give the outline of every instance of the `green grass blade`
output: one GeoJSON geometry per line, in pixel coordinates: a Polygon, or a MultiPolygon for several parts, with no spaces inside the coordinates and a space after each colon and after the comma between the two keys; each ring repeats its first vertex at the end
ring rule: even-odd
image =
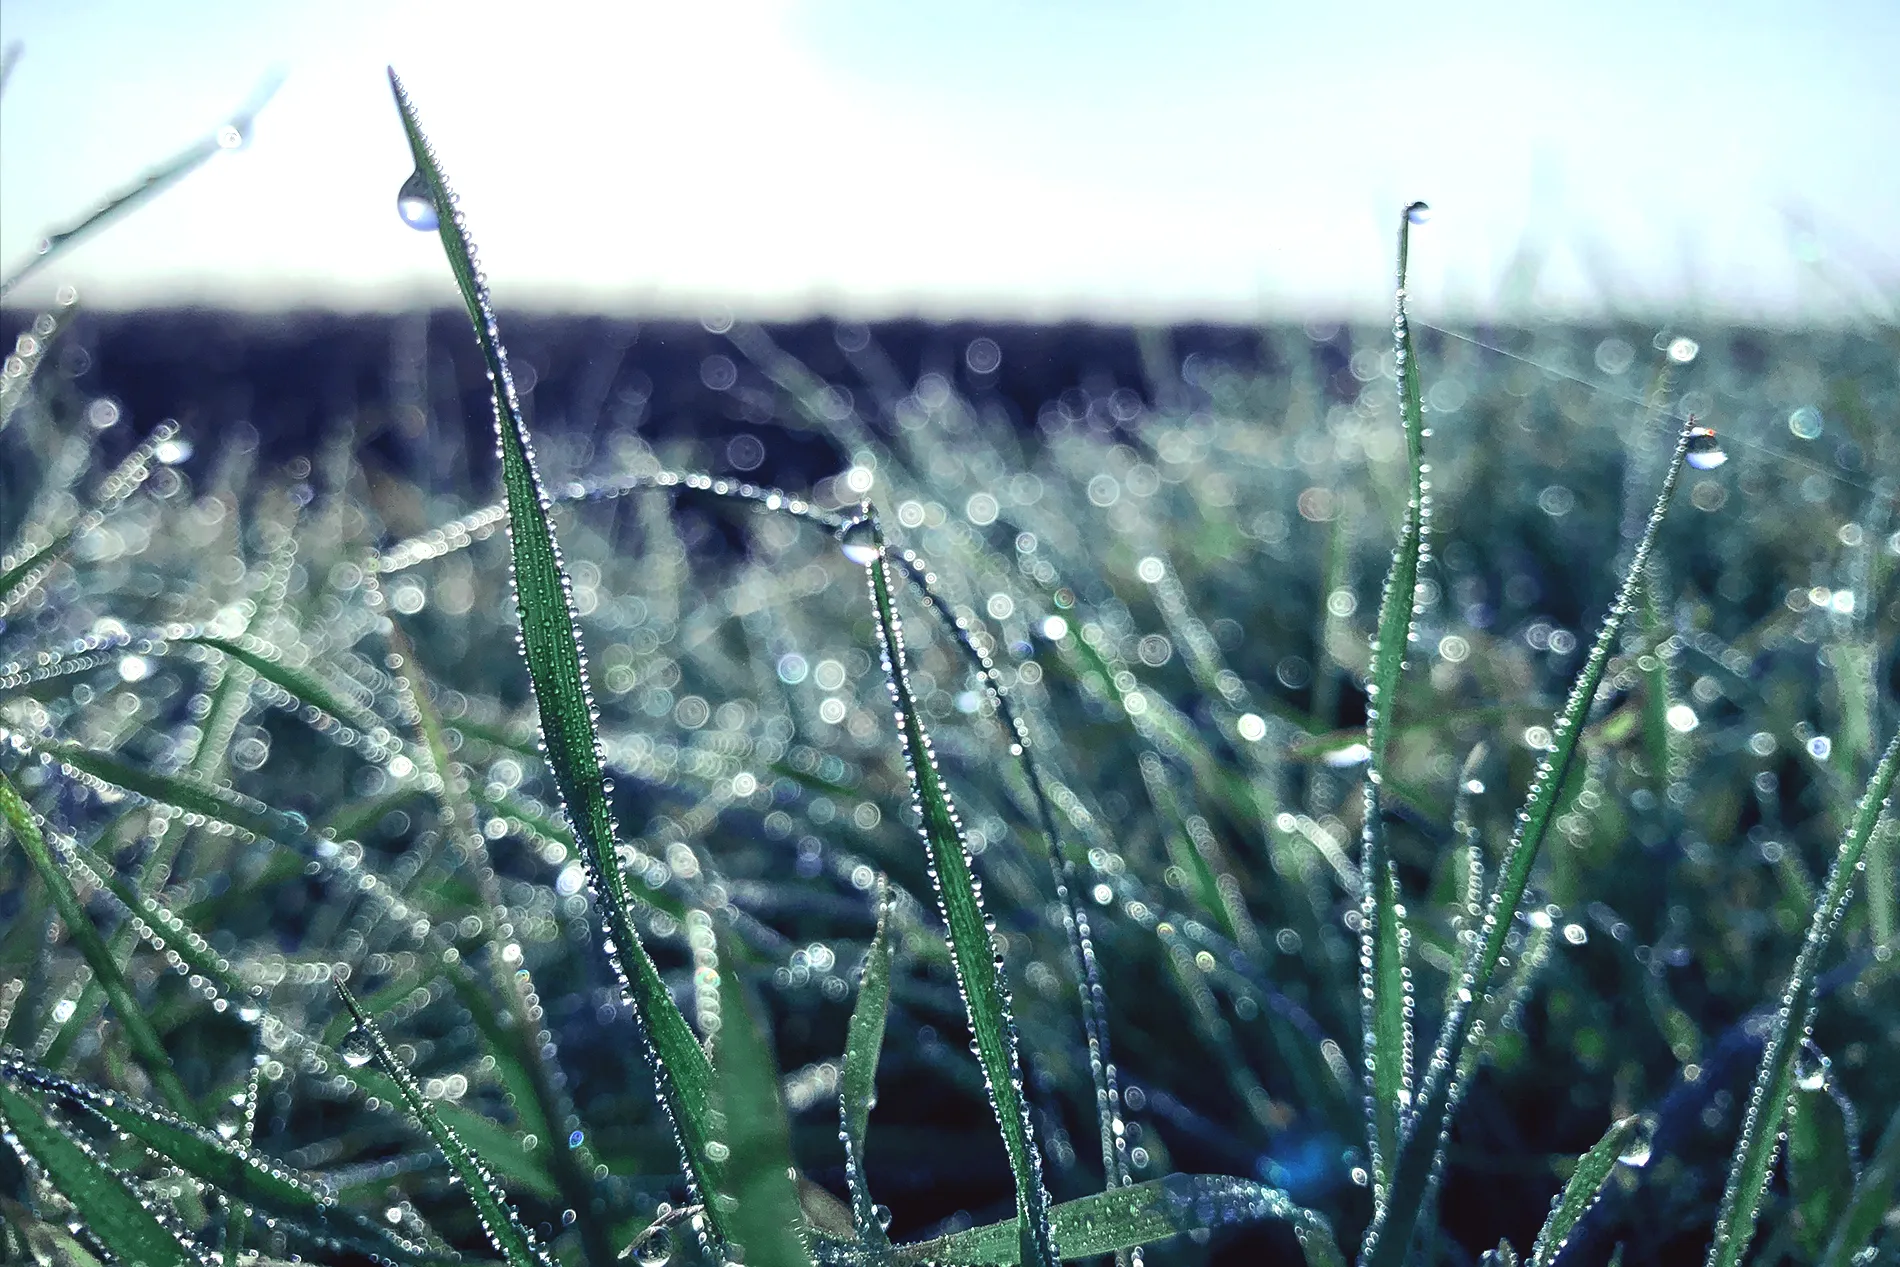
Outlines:
{"type": "Polygon", "coordinates": [[[947,786],[942,780],[909,681],[901,624],[895,605],[882,535],[873,517],[860,524],[873,553],[866,569],[880,645],[931,873],[947,928],[953,960],[988,1089],[1015,1180],[1022,1262],[1049,1267],[1057,1261],[1049,1220],[1048,1197],[1043,1185],[1040,1156],[1023,1094],[1016,1034],[1000,957],[994,949],[971,859],[947,786]]]}
{"type": "Polygon", "coordinates": [[[1597,691],[1616,643],[1631,612],[1659,529],[1683,469],[1693,427],[1684,424],[1649,517],[1618,590],[1568,698],[1553,723],[1554,748],[1540,763],[1501,859],[1482,922],[1467,955],[1452,1008],[1444,1020],[1417,1099],[1418,1106],[1402,1142],[1388,1201],[1376,1211],[1362,1250],[1362,1267],[1395,1267],[1403,1261],[1429,1191],[1443,1159],[1444,1136],[1462,1084],[1467,1045],[1480,1036],[1478,1020],[1490,993],[1539,851],[1551,825],[1597,691]]]}
{"type": "Polygon", "coordinates": [[[721,1185],[713,1201],[722,1212],[729,1242],[748,1267],[812,1267],[809,1238],[800,1204],[791,1151],[789,1126],[780,1094],[780,1077],[756,1003],[742,982],[730,954],[722,953],[718,988],[720,1024],[715,1039],[714,1101],[727,1155],[722,1158],[721,1185]]]}
{"type": "Polygon", "coordinates": [[[34,1092],[87,1111],[166,1159],[169,1163],[259,1213],[297,1220],[309,1233],[346,1242],[356,1249],[403,1262],[429,1257],[424,1248],[375,1223],[371,1218],[342,1206],[279,1163],[136,1099],[71,1081],[18,1060],[0,1060],[0,1081],[30,1088],[34,1092]]]}
{"type": "Polygon", "coordinates": [[[1816,1003],[1814,988],[1821,961],[1845,916],[1868,844],[1888,806],[1900,761],[1900,734],[1895,734],[1868,784],[1836,855],[1806,937],[1781,995],[1760,1063],[1723,1197],[1707,1262],[1710,1267],[1737,1267],[1748,1246],[1779,1148],[1794,1082],[1795,1066],[1812,1026],[1816,1003]]]}
{"type": "Polygon", "coordinates": [[[1564,1248],[1572,1231],[1598,1200],[1604,1185],[1619,1163],[1650,1125],[1639,1115],[1632,1115],[1614,1123],[1596,1145],[1579,1157],[1576,1167],[1545,1222],[1532,1249],[1529,1261],[1532,1267],[1551,1267],[1564,1248]]]}
{"type": "MultiPolygon", "coordinates": [[[[1088,1258],[1134,1248],[1183,1233],[1277,1218],[1291,1222],[1311,1267],[1345,1267],[1325,1220],[1295,1204],[1284,1192],[1247,1180],[1222,1176],[1174,1174],[1056,1205],[1050,1213],[1063,1260],[1088,1258]]],[[[898,1247],[894,1260],[902,1267],[1017,1267],[1021,1260],[1017,1224],[1011,1220],[898,1247]]]]}
{"type": "Polygon", "coordinates": [[[378,1027],[345,984],[337,983],[338,994],[368,1039],[377,1063],[396,1086],[409,1111],[442,1151],[461,1186],[468,1192],[490,1242],[511,1267],[552,1267],[552,1262],[538,1246],[485,1166],[481,1165],[438,1114],[432,1102],[426,1098],[410,1072],[394,1054],[378,1027]]]}
{"type": "MultiPolygon", "coordinates": [[[[688,1179],[701,1194],[716,1191],[717,1164],[708,1155],[711,1067],[642,944],[633,922],[631,899],[617,859],[594,709],[585,674],[583,651],[564,566],[547,514],[548,501],[535,467],[530,440],[484,285],[461,218],[406,93],[392,70],[389,77],[417,170],[424,175],[440,213],[438,233],[475,331],[494,389],[493,399],[510,527],[510,546],[523,652],[539,714],[546,755],[607,928],[607,948],[648,1046],[648,1059],[662,1103],[677,1134],[688,1179]]],[[[714,1231],[719,1231],[720,1212],[710,1212],[714,1231]]]]}
{"type": "Polygon", "coordinates": [[[1834,1088],[1825,1081],[1812,1083],[1798,1076],[1787,1127],[1787,1171],[1789,1194],[1796,1218],[1795,1240],[1809,1256],[1819,1255],[1846,1208],[1856,1183],[1851,1125],[1834,1088]]]}
{"type": "Polygon", "coordinates": [[[185,1117],[196,1118],[198,1110],[174,1070],[169,1057],[141,1004],[133,995],[108,945],[88,916],[64,870],[56,863],[33,813],[4,774],[0,772],[0,813],[46,886],[60,916],[117,1015],[133,1051],[167,1105],[185,1117]]]}
{"type": "Polygon", "coordinates": [[[205,635],[180,639],[179,643],[203,646],[220,652],[231,659],[248,667],[260,677],[288,692],[299,700],[361,731],[372,733],[385,727],[385,723],[363,704],[347,699],[312,672],[283,664],[277,649],[255,638],[229,639],[205,635]]]}
{"type": "Polygon", "coordinates": [[[892,898],[887,878],[879,875],[876,890],[877,923],[874,935],[863,961],[857,1000],[850,1021],[839,1084],[842,1140],[846,1155],[846,1175],[857,1233],[860,1237],[881,1242],[885,1233],[877,1219],[864,1171],[865,1146],[869,1115],[876,1098],[875,1077],[887,1019],[891,992],[892,949],[889,941],[892,898]]]}
{"type": "Polygon", "coordinates": [[[1856,1255],[1871,1243],[1884,1218],[1894,1206],[1896,1185],[1900,1185],[1900,1111],[1896,1111],[1885,1128],[1871,1158],[1864,1167],[1846,1208],[1833,1230],[1826,1249],[1817,1267],[1849,1267],[1856,1255]]]}
{"type": "Polygon", "coordinates": [[[1412,1040],[1410,982],[1404,966],[1406,935],[1396,871],[1386,848],[1382,798],[1398,688],[1411,640],[1420,566],[1425,556],[1429,503],[1423,456],[1424,423],[1419,378],[1406,312],[1406,284],[1411,218],[1409,207],[1400,220],[1394,335],[1401,418],[1405,439],[1409,482],[1401,534],[1385,579],[1374,642],[1367,702],[1366,740],[1370,754],[1364,786],[1364,818],[1361,849],[1361,990],[1368,1150],[1376,1205],[1384,1203],[1411,1094],[1412,1040]]]}
{"type": "Polygon", "coordinates": [[[202,1267],[205,1260],[167,1227],[123,1179],[106,1167],[89,1149],[54,1123],[34,1097],[5,1081],[0,1081],[0,1127],[4,1127],[9,1140],[24,1157],[31,1158],[77,1211],[87,1232],[120,1261],[145,1267],[202,1267]]]}

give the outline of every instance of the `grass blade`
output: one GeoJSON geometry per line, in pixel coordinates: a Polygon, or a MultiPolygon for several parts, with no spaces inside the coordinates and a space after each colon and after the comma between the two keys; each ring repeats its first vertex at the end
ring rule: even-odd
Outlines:
{"type": "Polygon", "coordinates": [[[896,611],[882,533],[869,515],[844,530],[845,545],[870,552],[864,557],[881,650],[932,877],[947,928],[952,956],[985,1079],[1015,1180],[1021,1263],[1050,1267],[1057,1261],[1039,1153],[1023,1092],[1017,1042],[1000,955],[995,951],[968,850],[949,792],[939,772],[909,682],[901,623],[896,611]]]}
{"type": "Polygon", "coordinates": [[[1819,1260],[1819,1267],[1848,1267],[1858,1253],[1871,1243],[1884,1218],[1893,1207],[1896,1185],[1900,1183],[1900,1110],[1889,1121],[1871,1158],[1864,1167],[1846,1209],[1835,1226],[1825,1252],[1819,1260]]]}
{"type": "MultiPolygon", "coordinates": [[[[489,301],[462,220],[405,91],[392,70],[389,77],[418,173],[423,174],[439,214],[438,233],[475,331],[493,386],[493,400],[509,520],[511,556],[523,651],[539,714],[546,755],[607,928],[607,948],[648,1047],[647,1056],[662,1103],[677,1134],[688,1180],[700,1194],[716,1191],[717,1165],[708,1154],[711,1067],[642,944],[633,922],[631,900],[617,860],[594,709],[585,674],[583,651],[564,567],[547,513],[548,501],[534,464],[530,439],[489,301]]],[[[720,1212],[710,1211],[714,1232],[720,1231],[720,1212]]]]}
{"type": "Polygon", "coordinates": [[[1710,1267],[1736,1267],[1747,1250],[1779,1147],[1803,1042],[1810,1036],[1816,1005],[1814,986],[1821,960],[1846,913],[1868,844],[1888,806],[1900,761],[1900,734],[1895,735],[1866,787],[1813,913],[1809,929],[1779,1000],[1760,1063],[1723,1196],[1707,1261],[1710,1267]]]}
{"type": "Polygon", "coordinates": [[[1854,1134],[1859,1124],[1851,1119],[1825,1071],[1818,1080],[1803,1074],[1797,1076],[1787,1128],[1787,1174],[1790,1203],[1794,1206],[1795,1240],[1809,1256],[1819,1255],[1846,1207],[1857,1182],[1854,1134]]]}
{"type": "Polygon", "coordinates": [[[1492,987],[1505,947],[1582,736],[1583,729],[1612,652],[1635,603],[1662,520],[1679,481],[1695,426],[1684,424],[1650,515],[1615,597],[1566,702],[1553,724],[1554,747],[1540,763],[1501,860],[1482,922],[1467,955],[1453,1004],[1443,1023],[1417,1099],[1418,1107],[1402,1141],[1388,1201],[1377,1209],[1362,1250],[1362,1267],[1396,1267],[1405,1258],[1414,1228],[1443,1159],[1443,1140],[1462,1085],[1467,1045],[1482,1035],[1478,1018],[1492,987]]]}
{"type": "Polygon", "coordinates": [[[1532,1267],[1551,1267],[1563,1250],[1572,1231],[1599,1198],[1604,1185],[1621,1159],[1629,1154],[1649,1125],[1640,1114],[1615,1121],[1599,1142],[1578,1159],[1577,1165],[1545,1222],[1532,1249],[1529,1261],[1532,1267]]]}
{"type": "Polygon", "coordinates": [[[30,1158],[78,1212],[88,1233],[119,1260],[144,1267],[201,1267],[205,1260],[171,1231],[122,1178],[105,1166],[89,1149],[53,1122],[33,1096],[0,1079],[0,1127],[4,1127],[8,1142],[25,1158],[30,1158]]]}
{"type": "Polygon", "coordinates": [[[780,1078],[757,1006],[741,980],[730,954],[723,954],[718,989],[720,1022],[715,1039],[714,1101],[728,1155],[722,1159],[722,1186],[713,1199],[723,1211],[729,1241],[748,1267],[813,1267],[792,1159],[789,1126],[780,1094],[780,1078]]]}
{"type": "Polygon", "coordinates": [[[858,996],[850,1021],[839,1084],[842,1140],[846,1155],[846,1174],[855,1225],[859,1237],[880,1243],[886,1238],[869,1193],[864,1164],[869,1115],[876,1098],[875,1077],[887,1020],[891,991],[892,949],[889,941],[892,899],[888,881],[880,874],[876,890],[877,923],[875,933],[863,960],[858,996]]]}
{"type": "MultiPolygon", "coordinates": [[[[1345,1267],[1325,1220],[1295,1204],[1284,1192],[1247,1180],[1222,1176],[1174,1174],[1056,1205],[1050,1213],[1064,1260],[1087,1258],[1131,1249],[1186,1232],[1230,1226],[1272,1218],[1290,1221],[1312,1267],[1345,1267]]],[[[1015,1267],[1020,1263],[1017,1224],[1011,1220],[898,1247],[894,1261],[902,1267],[1015,1267]]]]}
{"type": "Polygon", "coordinates": [[[1398,687],[1411,641],[1420,566],[1426,555],[1429,483],[1424,479],[1422,398],[1406,310],[1406,281],[1413,210],[1408,206],[1400,220],[1394,335],[1401,419],[1405,437],[1409,483],[1402,532],[1384,583],[1368,684],[1366,741],[1370,754],[1364,786],[1364,817],[1361,852],[1361,987],[1368,1150],[1376,1205],[1384,1203],[1411,1094],[1412,1038],[1410,984],[1404,965],[1406,936],[1396,870],[1386,850],[1382,795],[1398,687]]]}
{"type": "Polygon", "coordinates": [[[185,1117],[196,1119],[197,1108],[177,1075],[143,1007],[133,995],[112,952],[86,912],[64,870],[56,862],[34,815],[4,773],[0,773],[0,813],[46,886],[56,908],[116,1013],[134,1052],[168,1106],[185,1117]]]}
{"type": "Polygon", "coordinates": [[[346,986],[338,981],[336,990],[362,1032],[366,1035],[377,1063],[394,1083],[413,1117],[429,1134],[448,1161],[459,1183],[468,1191],[491,1243],[511,1267],[553,1267],[550,1259],[541,1250],[508,1201],[505,1193],[439,1116],[407,1068],[397,1058],[377,1026],[346,986]]]}

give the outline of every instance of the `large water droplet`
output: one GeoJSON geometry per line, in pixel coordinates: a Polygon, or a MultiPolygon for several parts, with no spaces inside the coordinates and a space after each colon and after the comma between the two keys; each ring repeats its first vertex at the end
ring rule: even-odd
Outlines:
{"type": "Polygon", "coordinates": [[[1729,459],[1715,431],[1711,428],[1698,427],[1691,430],[1687,446],[1686,459],[1689,465],[1700,470],[1711,470],[1724,464],[1729,459]]]}
{"type": "Polygon", "coordinates": [[[663,1223],[649,1228],[619,1255],[619,1262],[635,1267],[663,1267],[671,1260],[673,1251],[673,1238],[670,1228],[663,1223]]]}
{"type": "Polygon", "coordinates": [[[1431,218],[1432,210],[1428,203],[1421,201],[1417,201],[1410,204],[1405,211],[1406,218],[1412,225],[1421,225],[1427,223],[1431,218]]]}
{"type": "Polygon", "coordinates": [[[1645,1116],[1639,1125],[1635,1134],[1619,1155],[1618,1160],[1621,1164],[1635,1168],[1646,1166],[1652,1156],[1655,1127],[1655,1119],[1645,1116]]]}
{"type": "Polygon", "coordinates": [[[874,1205],[872,1213],[878,1224],[880,1229],[888,1233],[893,1220],[893,1211],[886,1205],[880,1203],[874,1205]]]}
{"type": "Polygon", "coordinates": [[[359,1025],[352,1028],[339,1045],[338,1052],[351,1068],[360,1068],[368,1064],[374,1057],[374,1045],[369,1032],[359,1025]]]}
{"type": "Polygon", "coordinates": [[[844,525],[838,532],[841,551],[847,559],[862,566],[868,566],[876,560],[878,553],[874,526],[869,518],[858,518],[844,525]]]}
{"type": "Polygon", "coordinates": [[[427,177],[419,168],[405,180],[398,192],[398,212],[404,223],[419,231],[435,231],[439,226],[439,215],[427,177]]]}

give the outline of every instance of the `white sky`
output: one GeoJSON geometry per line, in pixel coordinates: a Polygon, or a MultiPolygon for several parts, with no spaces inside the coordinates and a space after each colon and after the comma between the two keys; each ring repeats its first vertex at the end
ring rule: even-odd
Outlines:
{"type": "Polygon", "coordinates": [[[195,302],[360,309],[451,299],[435,241],[401,226],[393,199],[409,165],[382,68],[403,73],[465,208],[501,304],[638,312],[797,313],[1218,318],[1386,312],[1396,210],[1412,197],[1430,199],[1437,216],[1415,239],[1415,290],[1426,310],[1472,316],[1523,310],[1527,296],[1507,284],[1512,258],[1527,242],[1549,247],[1528,305],[1573,314],[1709,312],[1787,322],[1895,312],[1900,260],[1900,5],[1887,0],[1830,3],[1372,4],[888,0],[461,4],[267,0],[0,0],[0,38],[26,47],[0,108],[0,267],[14,268],[39,237],[215,126],[275,67],[289,76],[245,151],[225,155],[50,268],[14,296],[35,303],[64,281],[100,306],[195,302]]]}

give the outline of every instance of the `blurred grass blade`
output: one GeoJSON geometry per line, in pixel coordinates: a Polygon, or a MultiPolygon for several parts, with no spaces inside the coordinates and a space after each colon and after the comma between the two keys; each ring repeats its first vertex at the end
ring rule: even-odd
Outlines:
{"type": "MultiPolygon", "coordinates": [[[[512,573],[520,622],[522,651],[534,693],[547,758],[606,924],[606,947],[648,1046],[648,1059],[662,1103],[677,1134],[689,1181],[700,1194],[716,1192],[717,1165],[708,1154],[710,1069],[704,1053],[642,944],[632,918],[632,901],[617,858],[594,709],[585,674],[584,655],[563,563],[547,514],[547,499],[535,467],[530,440],[489,301],[460,215],[405,91],[392,70],[391,84],[417,170],[425,178],[438,212],[438,233],[477,337],[490,378],[509,520],[512,573]]],[[[721,1212],[710,1210],[714,1232],[720,1231],[721,1212]]]]}
{"type": "Polygon", "coordinates": [[[218,651],[255,672],[258,676],[288,692],[302,703],[313,706],[358,730],[371,734],[387,724],[365,705],[346,698],[311,672],[283,664],[277,649],[254,638],[228,639],[207,635],[179,639],[179,643],[203,646],[218,651]]]}
{"type": "Polygon", "coordinates": [[[1736,1267],[1748,1247],[1781,1141],[1802,1043],[1810,1036],[1816,1005],[1814,986],[1820,963],[1849,906],[1867,847],[1888,805],[1900,762],[1900,735],[1896,733],[1868,784],[1836,855],[1804,940],[1774,1013],[1720,1207],[1708,1259],[1709,1267],[1736,1267]]]}
{"type": "Polygon", "coordinates": [[[1619,1163],[1627,1156],[1633,1166],[1647,1160],[1647,1142],[1643,1137],[1653,1126],[1640,1115],[1631,1115],[1614,1123],[1596,1145],[1578,1158],[1576,1167],[1550,1212],[1532,1249],[1529,1261],[1532,1267],[1551,1267],[1563,1250],[1572,1231],[1599,1198],[1603,1187],[1619,1163]]]}
{"type": "MultiPolygon", "coordinates": [[[[4,431],[19,407],[27,398],[38,373],[54,344],[70,325],[79,308],[76,293],[63,289],[57,297],[55,307],[41,315],[32,326],[32,345],[30,351],[22,346],[23,341],[16,341],[14,353],[0,370],[0,431],[4,431]]],[[[0,594],[5,593],[5,586],[0,586],[0,594]]]]}
{"type": "Polygon", "coordinates": [[[116,1013],[135,1055],[168,1106],[185,1117],[197,1119],[198,1111],[175,1071],[169,1058],[142,1005],[133,995],[112,952],[86,912],[66,873],[53,858],[36,818],[4,773],[0,773],[0,814],[46,886],[56,909],[116,1013]]]}
{"type": "Polygon", "coordinates": [[[151,472],[159,447],[177,436],[177,423],[162,422],[102,481],[90,508],[39,547],[22,547],[19,558],[0,559],[0,618],[9,614],[32,590],[74,541],[98,525],[143,484],[151,472]]]}
{"type": "Polygon", "coordinates": [[[863,960],[857,1000],[850,1020],[839,1085],[842,1141],[846,1156],[846,1177],[858,1236],[878,1243],[886,1236],[877,1218],[864,1170],[865,1148],[869,1115],[876,1098],[876,1072],[886,1026],[891,992],[892,950],[889,942],[892,898],[888,880],[880,874],[876,887],[877,922],[874,936],[863,960]]]}
{"type": "Polygon", "coordinates": [[[72,1205],[88,1234],[121,1261],[141,1267],[204,1267],[206,1260],[169,1228],[124,1179],[106,1167],[89,1149],[52,1121],[36,1098],[0,1079],[0,1126],[21,1156],[31,1160],[72,1205]]]}
{"type": "Polygon", "coordinates": [[[39,241],[35,254],[0,281],[0,298],[57,256],[111,221],[128,212],[179,181],[217,154],[246,145],[254,118],[275,94],[281,80],[275,75],[264,82],[241,109],[219,127],[166,162],[146,172],[136,182],[110,197],[72,224],[49,233],[39,241]]]}
{"type": "MultiPolygon", "coordinates": [[[[1310,1267],[1345,1267],[1324,1219],[1295,1204],[1284,1192],[1248,1180],[1223,1176],[1173,1174],[1056,1205],[1050,1213],[1063,1260],[1089,1258],[1134,1248],[1180,1234],[1273,1219],[1290,1221],[1310,1267]]],[[[896,1248],[895,1261],[903,1267],[1016,1267],[1021,1262],[1016,1222],[1010,1220],[896,1248]]]]}
{"type": "Polygon", "coordinates": [[[1368,1150],[1376,1205],[1384,1201],[1413,1089],[1410,980],[1405,968],[1406,934],[1396,869],[1386,847],[1382,802],[1398,687],[1411,641],[1420,566],[1426,552],[1429,483],[1424,479],[1422,397],[1406,309],[1406,283],[1412,208],[1401,213],[1393,332],[1409,483],[1401,533],[1384,583],[1366,692],[1368,765],[1364,785],[1364,816],[1361,851],[1361,987],[1368,1150]]]}
{"type": "Polygon", "coordinates": [[[780,1094],[780,1078],[757,1006],[739,977],[733,959],[722,942],[718,992],[720,1025],[714,1040],[714,1102],[727,1154],[722,1160],[722,1187],[715,1195],[731,1246],[740,1252],[746,1267],[813,1267],[792,1159],[789,1126],[780,1094]]]}
{"type": "Polygon", "coordinates": [[[373,1020],[343,983],[337,982],[337,992],[369,1042],[377,1064],[396,1085],[411,1114],[435,1142],[448,1161],[460,1185],[469,1193],[489,1241],[511,1267],[552,1267],[552,1261],[541,1251],[486,1167],[477,1161],[451,1129],[444,1123],[407,1068],[398,1060],[373,1020]]]}
{"type": "Polygon", "coordinates": [[[870,550],[866,566],[878,637],[923,838],[975,1044],[1015,1181],[1021,1263],[1050,1267],[1057,1262],[1039,1153],[1023,1092],[1017,1041],[1000,954],[996,952],[958,817],[940,774],[909,681],[901,622],[896,611],[882,534],[872,516],[844,529],[846,542],[870,550]]]}
{"type": "Polygon", "coordinates": [[[1830,1078],[1813,1079],[1797,1075],[1787,1128],[1787,1174],[1790,1200],[1795,1210],[1795,1240],[1810,1257],[1819,1255],[1847,1206],[1857,1182],[1853,1132],[1858,1122],[1851,1121],[1830,1078]]]}
{"type": "Polygon", "coordinates": [[[307,1234],[337,1240],[359,1251],[400,1262],[433,1258],[422,1247],[321,1193],[279,1163],[133,1098],[73,1082],[19,1060],[0,1061],[0,1082],[31,1087],[33,1091],[87,1111],[166,1159],[168,1163],[261,1214],[297,1220],[307,1234]]]}
{"type": "Polygon", "coordinates": [[[1478,1036],[1478,1019],[1493,984],[1538,854],[1554,818],[1557,804],[1612,652],[1631,612],[1659,529],[1681,475],[1694,427],[1685,423],[1638,544],[1589,653],[1552,728],[1553,747],[1539,765],[1502,857],[1481,925],[1462,966],[1460,978],[1417,1097],[1417,1109],[1402,1140],[1388,1201],[1377,1209],[1362,1248],[1362,1267],[1397,1267],[1407,1255],[1412,1235],[1444,1156],[1444,1139],[1462,1086],[1467,1046],[1478,1036]]]}
{"type": "Polygon", "coordinates": [[[1846,1208],[1833,1230],[1825,1252],[1818,1261],[1820,1267],[1851,1267],[1856,1255],[1872,1243],[1874,1235],[1895,1205],[1895,1191],[1900,1182],[1900,1111],[1896,1111],[1885,1128],[1871,1158],[1864,1167],[1846,1208]]]}

